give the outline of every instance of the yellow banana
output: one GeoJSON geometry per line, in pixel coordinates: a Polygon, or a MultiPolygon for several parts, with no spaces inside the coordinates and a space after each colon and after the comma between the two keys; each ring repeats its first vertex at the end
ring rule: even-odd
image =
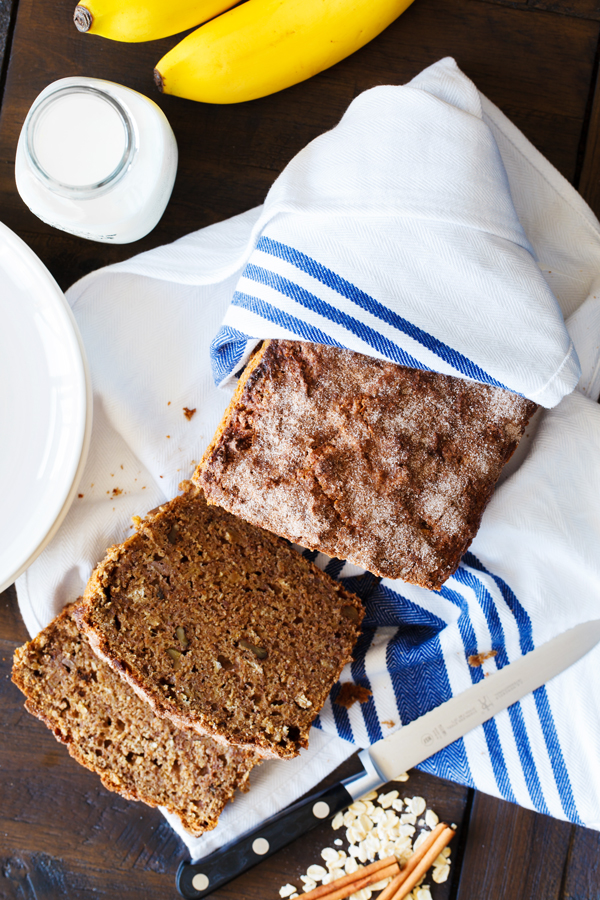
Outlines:
{"type": "Polygon", "coordinates": [[[239,0],[84,0],[74,10],[74,22],[79,31],[101,35],[114,40],[126,42],[139,42],[157,39],[179,33],[209,20],[235,5],[239,0]]]}
{"type": "Polygon", "coordinates": [[[160,60],[155,70],[155,80],[160,90],[181,97],[209,103],[233,103],[262,97],[302,81],[333,65],[360,48],[380,33],[409,6],[412,0],[248,0],[242,4],[204,25],[186,37],[160,60]]]}

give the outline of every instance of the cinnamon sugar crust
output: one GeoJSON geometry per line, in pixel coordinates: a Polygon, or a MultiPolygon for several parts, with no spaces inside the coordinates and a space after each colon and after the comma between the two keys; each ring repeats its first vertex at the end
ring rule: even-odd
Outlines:
{"type": "Polygon", "coordinates": [[[214,740],[255,752],[264,758],[293,757],[307,744],[310,726],[351,655],[364,612],[360,600],[314,566],[281,539],[207,504],[202,491],[188,481],[182,484],[183,493],[136,522],[137,533],[121,545],[112,548],[90,578],[79,620],[96,654],[105,659],[160,716],[166,716],[180,727],[211,735],[214,740]]]}
{"type": "Polygon", "coordinates": [[[305,547],[354,562],[377,575],[407,581],[436,591],[454,571],[477,531],[487,502],[503,467],[515,449],[537,405],[509,391],[440,374],[411,369],[338,348],[293,341],[265,341],[250,361],[214,438],[193,477],[203,488],[209,502],[305,547]]]}
{"type": "Polygon", "coordinates": [[[179,730],[168,721],[155,716],[152,711],[110,667],[94,655],[86,638],[79,630],[73,615],[74,605],[70,605],[34,639],[15,652],[12,680],[26,696],[26,709],[42,720],[78,762],[99,775],[105,787],[131,800],[140,800],[153,807],[162,806],[177,815],[190,833],[197,835],[214,828],[225,804],[232,799],[236,789],[247,790],[249,772],[259,760],[254,754],[221,745],[208,738],[179,730]]]}

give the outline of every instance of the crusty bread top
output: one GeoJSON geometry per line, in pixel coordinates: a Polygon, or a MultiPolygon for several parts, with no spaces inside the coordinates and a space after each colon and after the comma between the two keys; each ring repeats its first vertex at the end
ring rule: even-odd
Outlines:
{"type": "Polygon", "coordinates": [[[411,369],[346,350],[297,341],[266,341],[250,360],[214,438],[193,478],[204,489],[209,502],[301,545],[360,565],[373,573],[437,589],[455,570],[474,536],[503,465],[514,451],[536,405],[506,390],[440,374],[411,369]]]}

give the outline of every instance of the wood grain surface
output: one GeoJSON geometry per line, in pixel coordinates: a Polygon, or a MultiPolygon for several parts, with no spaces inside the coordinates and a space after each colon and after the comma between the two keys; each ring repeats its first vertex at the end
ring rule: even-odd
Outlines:
{"type": "MultiPolygon", "coordinates": [[[[596,213],[600,213],[600,94],[598,90],[599,0],[453,0],[417,0],[404,15],[373,42],[337,66],[304,83],[267,98],[233,106],[210,106],[158,95],[152,85],[152,66],[179,38],[138,45],[121,45],[76,32],[71,21],[74,0],[57,0],[52,4],[27,0],[0,0],[0,219],[29,243],[64,288],[91,270],[161,244],[261,203],[272,182],[293,155],[315,136],[335,125],[352,99],[363,90],[381,83],[403,84],[425,66],[450,54],[485,94],[503,110],[563,175],[579,188],[596,213]],[[17,196],[14,179],[15,148],[22,122],[34,98],[52,79],[79,74],[117,81],[151,96],[167,114],[179,142],[180,164],[173,197],[157,229],[143,240],[127,247],[89,243],[49,228],[32,215],[17,196]]],[[[186,849],[157,812],[106,791],[95,776],[75,763],[41,723],[24,712],[21,695],[9,679],[12,652],[27,637],[13,587],[0,596],[0,897],[15,900],[122,898],[134,900],[177,897],[173,877],[186,849]]],[[[600,896],[600,837],[598,833],[553,820],[416,771],[400,795],[422,794],[437,812],[459,825],[450,882],[433,888],[433,900],[531,900],[598,900],[600,896]]],[[[269,900],[277,897],[280,884],[297,879],[333,837],[326,823],[214,895],[225,900],[269,900]]]]}

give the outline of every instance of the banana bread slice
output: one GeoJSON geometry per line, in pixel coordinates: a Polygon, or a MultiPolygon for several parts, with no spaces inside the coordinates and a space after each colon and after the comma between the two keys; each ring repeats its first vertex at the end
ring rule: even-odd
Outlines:
{"type": "Polygon", "coordinates": [[[476,532],[503,465],[513,453],[537,405],[507,390],[440,374],[411,369],[338,348],[302,342],[266,340],[250,360],[220,426],[192,479],[203,488],[209,503],[217,504],[250,522],[307,547],[355,563],[380,576],[397,578],[437,591],[454,571],[476,532]]]}
{"type": "Polygon", "coordinates": [[[111,548],[90,579],[79,619],[95,652],[108,661],[159,714],[170,718],[180,727],[197,730],[229,744],[256,751],[261,757],[294,757],[308,742],[309,728],[351,654],[363,615],[361,601],[302,557],[283,540],[207,504],[202,491],[189,482],[182,483],[183,494],[136,521],[137,532],[122,545],[111,548]]]}
{"type": "Polygon", "coordinates": [[[182,731],[168,721],[158,717],[106,663],[96,657],[74,620],[72,603],[35,638],[15,651],[12,680],[26,696],[26,709],[42,720],[77,761],[98,774],[106,788],[133,800],[140,800],[151,806],[162,806],[178,816],[188,831],[197,836],[215,827],[221,811],[236,789],[247,790],[250,769],[260,761],[254,754],[219,744],[209,738],[182,731]]]}

